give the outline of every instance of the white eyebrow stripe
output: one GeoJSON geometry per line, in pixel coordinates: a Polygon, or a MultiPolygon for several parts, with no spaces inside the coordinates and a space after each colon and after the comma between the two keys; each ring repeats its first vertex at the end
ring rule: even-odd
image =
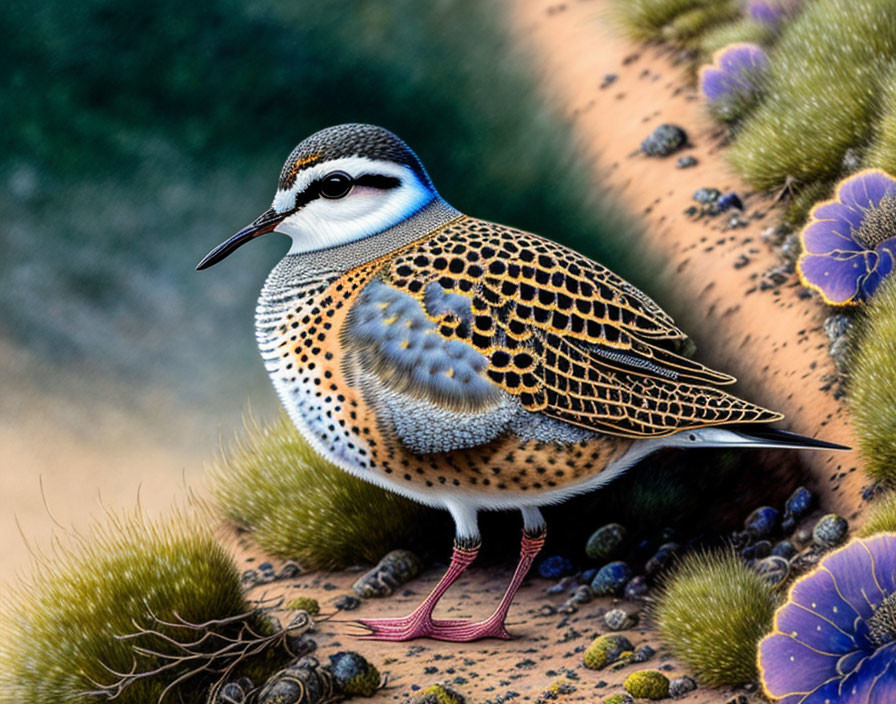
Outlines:
{"type": "Polygon", "coordinates": [[[326,161],[299,171],[295,181],[290,188],[283,190],[278,190],[272,202],[272,207],[277,214],[286,212],[294,207],[296,196],[303,191],[314,181],[333,171],[344,171],[354,178],[366,173],[375,173],[394,177],[400,180],[406,178],[409,171],[413,173],[411,169],[404,165],[382,160],[376,160],[358,156],[350,156],[326,161]]]}

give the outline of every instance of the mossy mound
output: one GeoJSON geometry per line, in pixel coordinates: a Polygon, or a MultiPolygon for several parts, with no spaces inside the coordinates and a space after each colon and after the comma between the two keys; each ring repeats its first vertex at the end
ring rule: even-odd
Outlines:
{"type": "Polygon", "coordinates": [[[654,615],[661,635],[673,654],[688,664],[703,683],[711,686],[746,683],[756,677],[756,650],[759,640],[770,630],[776,602],[774,589],[754,571],[745,566],[734,552],[720,551],[713,553],[696,553],[685,558],[676,570],[666,581],[656,606],[654,615]]]}
{"type": "Polygon", "coordinates": [[[625,653],[630,653],[633,649],[631,642],[624,636],[616,634],[604,634],[594,639],[583,654],[583,663],[588,669],[599,670],[622,658],[625,653]]]}
{"type": "MultiPolygon", "coordinates": [[[[251,611],[241,591],[238,570],[227,551],[216,541],[207,512],[191,509],[174,511],[165,519],[149,520],[140,513],[110,514],[107,522],[94,524],[88,532],[58,539],[50,556],[36,556],[32,579],[15,589],[0,618],[0,703],[43,704],[50,702],[96,703],[98,697],[85,694],[120,680],[110,672],[148,672],[163,663],[159,659],[135,654],[134,645],[173,655],[178,650],[158,636],[120,639],[147,627],[179,642],[196,639],[196,631],[159,624],[182,620],[196,624],[237,616],[251,611]]],[[[167,687],[181,673],[176,671],[130,682],[115,700],[124,704],[153,704],[167,687]]],[[[172,692],[184,701],[203,701],[211,681],[201,675],[187,679],[172,692]]],[[[257,677],[274,671],[285,663],[285,657],[270,651],[268,660],[247,662],[246,674],[257,677]]],[[[243,621],[259,633],[268,633],[272,627],[260,614],[243,621]]]]}
{"type": "Polygon", "coordinates": [[[870,508],[865,524],[861,532],[862,537],[866,537],[881,533],[896,533],[896,492],[890,491],[875,501],[870,508]]]}
{"type": "Polygon", "coordinates": [[[634,697],[640,699],[658,700],[665,698],[669,695],[669,679],[659,671],[647,669],[634,672],[629,675],[625,680],[623,686],[626,691],[634,697]]]}
{"type": "Polygon", "coordinates": [[[323,460],[307,443],[284,413],[272,424],[263,428],[250,418],[245,433],[214,466],[211,473],[213,495],[226,517],[252,531],[254,539],[265,552],[278,557],[295,560],[307,569],[337,569],[362,562],[375,562],[393,548],[419,544],[421,540],[443,537],[438,530],[428,530],[423,537],[417,527],[424,520],[441,522],[444,517],[409,500],[354,477],[323,460]]]}
{"type": "Polygon", "coordinates": [[[752,43],[762,45],[770,44],[775,36],[775,30],[770,25],[747,18],[742,18],[736,21],[727,23],[711,28],[703,34],[699,42],[700,59],[704,63],[710,63],[715,52],[727,46],[740,43],[752,43]]]}
{"type": "Polygon", "coordinates": [[[841,171],[844,157],[849,147],[863,147],[874,134],[874,127],[879,117],[883,84],[892,71],[891,62],[896,50],[896,0],[818,0],[806,5],[802,13],[786,26],[771,54],[766,83],[766,98],[743,123],[729,154],[732,164],[751,185],[764,190],[775,189],[794,179],[799,185],[836,179],[841,171]]]}
{"type": "Polygon", "coordinates": [[[882,284],[875,293],[862,324],[861,340],[857,346],[850,374],[850,402],[859,448],[866,462],[866,469],[873,478],[891,484],[896,482],[896,386],[893,382],[896,377],[896,281],[890,279],[882,284]]]}
{"type": "Polygon", "coordinates": [[[865,166],[880,168],[891,173],[896,173],[896,67],[890,73],[884,85],[884,90],[881,99],[881,109],[880,120],[875,129],[875,133],[863,160],[865,166]]]}
{"type": "Polygon", "coordinates": [[[616,21],[627,35],[634,39],[643,40],[656,40],[678,35],[691,36],[717,19],[719,12],[724,10],[728,16],[736,12],[737,3],[728,1],[718,2],[711,0],[617,0],[613,5],[613,14],[616,21]]]}

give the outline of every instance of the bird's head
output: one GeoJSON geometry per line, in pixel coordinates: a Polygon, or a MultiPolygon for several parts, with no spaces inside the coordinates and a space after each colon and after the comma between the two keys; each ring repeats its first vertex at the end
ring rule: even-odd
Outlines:
{"type": "Polygon", "coordinates": [[[439,197],[420,160],[400,138],[383,128],[361,124],[346,124],[321,130],[307,138],[294,149],[284,164],[271,207],[249,225],[209,252],[196,267],[203,270],[222,260],[246,242],[269,232],[279,232],[290,236],[293,241],[290,253],[297,254],[321,250],[355,241],[383,231],[404,220],[439,197]]]}

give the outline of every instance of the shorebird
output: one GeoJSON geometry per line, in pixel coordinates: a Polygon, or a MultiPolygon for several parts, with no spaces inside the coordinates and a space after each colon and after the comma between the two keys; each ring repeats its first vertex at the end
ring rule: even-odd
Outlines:
{"type": "Polygon", "coordinates": [[[271,208],[212,251],[196,267],[206,269],[256,237],[273,231],[292,237],[291,249],[269,274],[256,309],[256,337],[267,369],[291,419],[318,454],[349,473],[420,502],[450,511],[457,529],[452,558],[446,574],[420,606],[407,617],[361,620],[367,639],[398,640],[426,637],[454,641],[509,637],[504,621],[516,592],[545,540],[545,523],[539,508],[601,486],[657,449],[667,447],[762,447],[834,449],[838,446],[766,427],[783,416],[716,388],[735,380],[680,353],[688,338],[652,299],[600,264],[543,237],[461,214],[440,197],[419,158],[399,137],[377,126],[350,124],[323,129],[301,142],[285,161],[271,208]],[[478,511],[519,508],[524,523],[519,563],[494,613],[481,622],[433,619],[435,605],[476,556],[480,543],[478,511]]]}

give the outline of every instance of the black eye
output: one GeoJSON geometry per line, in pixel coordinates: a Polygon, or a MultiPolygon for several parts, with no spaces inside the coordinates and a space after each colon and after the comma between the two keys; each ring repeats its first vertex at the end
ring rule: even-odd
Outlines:
{"type": "Polygon", "coordinates": [[[320,186],[320,192],[323,197],[331,199],[336,199],[341,198],[347,195],[354,184],[353,180],[347,173],[340,171],[335,171],[325,176],[322,180],[320,186]]]}

